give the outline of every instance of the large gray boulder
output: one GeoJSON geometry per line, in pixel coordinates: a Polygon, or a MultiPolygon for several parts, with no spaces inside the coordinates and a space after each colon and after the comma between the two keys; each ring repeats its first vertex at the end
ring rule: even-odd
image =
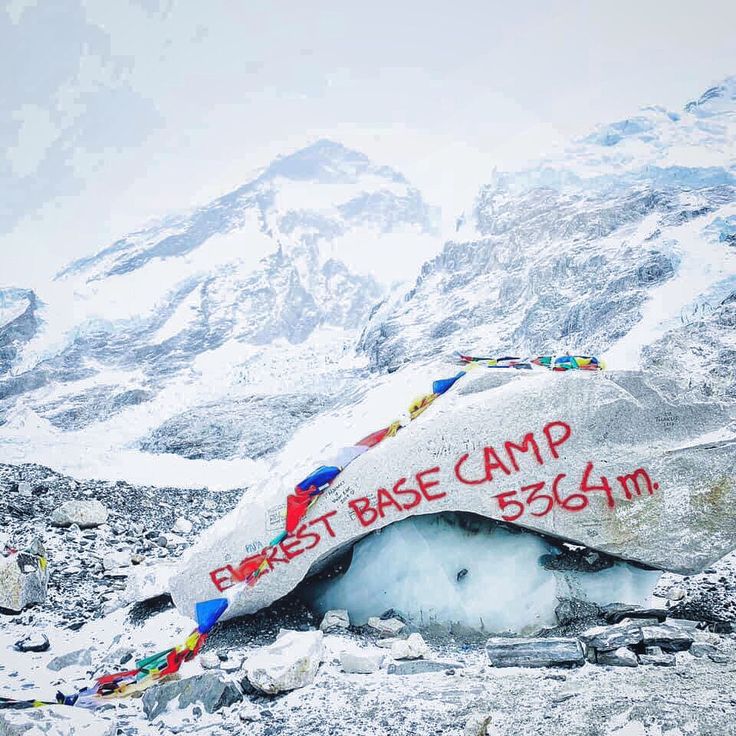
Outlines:
{"type": "MultiPolygon", "coordinates": [[[[248,493],[237,510],[204,533],[198,543],[185,555],[169,587],[180,611],[192,616],[196,602],[226,595],[232,600],[225,617],[254,612],[289,593],[309,572],[364,535],[408,516],[460,510],[507,522],[657,568],[686,574],[700,571],[736,547],[736,439],[728,410],[719,404],[668,400],[660,380],[639,372],[553,374],[533,371],[473,372],[404,429],[354,460],[325,492],[293,536],[270,551],[267,570],[254,587],[237,586],[240,569],[282,531],[286,496],[317,464],[330,462],[329,453],[305,459],[299,468],[286,456],[266,481],[248,493]]],[[[334,450],[356,438],[339,436],[330,447],[334,450]]]]}
{"type": "Polygon", "coordinates": [[[173,707],[185,708],[193,704],[200,705],[207,713],[211,713],[239,702],[243,697],[241,690],[236,683],[217,672],[207,672],[203,674],[180,680],[173,680],[156,685],[145,692],[142,699],[144,711],[149,720],[153,720],[166,711],[171,703],[173,707]]]}
{"type": "Polygon", "coordinates": [[[20,612],[29,605],[36,603],[42,603],[46,600],[48,577],[48,563],[45,550],[40,540],[36,539],[26,549],[18,551],[7,547],[0,550],[0,608],[15,612],[20,612]]]}

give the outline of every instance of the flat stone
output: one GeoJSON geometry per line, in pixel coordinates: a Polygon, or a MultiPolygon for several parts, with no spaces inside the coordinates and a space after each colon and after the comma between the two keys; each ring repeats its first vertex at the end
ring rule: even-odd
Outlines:
{"type": "Polygon", "coordinates": [[[492,667],[531,667],[580,666],[585,663],[585,659],[582,646],[578,640],[574,638],[553,637],[547,638],[514,638],[492,637],[486,644],[486,652],[492,667]]]}
{"type": "Polygon", "coordinates": [[[659,622],[663,622],[667,619],[668,613],[666,609],[649,609],[630,607],[625,610],[613,611],[606,614],[605,619],[611,624],[616,624],[621,622],[626,619],[632,619],[643,620],[650,619],[659,622]]]}
{"type": "Polygon", "coordinates": [[[642,637],[642,643],[646,646],[659,646],[666,652],[684,651],[689,649],[693,642],[693,638],[688,632],[674,626],[663,624],[658,625],[644,626],[641,627],[642,637]]]}
{"type": "Polygon", "coordinates": [[[340,662],[343,670],[349,674],[370,674],[378,671],[385,657],[383,654],[363,650],[359,651],[344,651],[340,653],[340,662]]]}
{"type": "Polygon", "coordinates": [[[241,690],[236,683],[226,678],[224,674],[217,672],[207,672],[199,675],[181,680],[174,680],[161,683],[150,688],[145,692],[142,699],[143,709],[149,720],[153,720],[167,710],[170,704],[175,702],[175,708],[186,708],[190,705],[195,704],[200,705],[208,714],[242,701],[243,696],[241,690]]]}
{"type": "Polygon", "coordinates": [[[56,657],[47,663],[47,668],[53,671],[59,671],[68,667],[75,666],[87,667],[92,665],[92,649],[80,649],[56,657]]]}
{"type": "Polygon", "coordinates": [[[388,664],[387,673],[394,675],[410,675],[423,674],[437,672],[444,672],[463,668],[462,664],[451,662],[443,662],[427,660],[416,660],[413,661],[388,664]]]}
{"type": "Polygon", "coordinates": [[[663,652],[659,654],[642,654],[638,655],[639,663],[642,665],[649,665],[665,667],[675,666],[676,662],[675,654],[665,653],[663,652]]]}
{"type": "MultiPolygon", "coordinates": [[[[721,402],[696,402],[683,396],[676,404],[665,399],[657,378],[643,372],[610,371],[599,373],[571,372],[563,376],[541,371],[516,371],[512,378],[491,391],[452,394],[452,411],[429,410],[388,441],[383,441],[351,462],[325,491],[306,517],[310,534],[289,541],[288,565],[280,562],[244,595],[234,597],[223,618],[252,613],[289,594],[316,566],[368,533],[411,515],[449,511],[469,512],[504,521],[615,556],[683,574],[697,573],[736,548],[736,477],[732,418],[721,402]],[[543,501],[528,503],[522,493],[499,498],[498,494],[541,482],[547,495],[561,473],[560,499],[547,514],[543,501]],[[377,488],[389,493],[402,478],[409,488],[427,487],[410,509],[399,503],[378,505],[377,488]],[[505,469],[489,475],[485,466],[486,448],[495,453],[505,469]],[[524,442],[527,452],[506,449],[524,442]]],[[[183,557],[171,582],[172,599],[183,614],[193,617],[196,602],[217,597],[237,582],[237,570],[243,559],[280,531],[287,495],[298,481],[313,470],[309,462],[299,471],[290,460],[253,489],[232,516],[215,523],[183,557]],[[287,483],[274,483],[279,474],[290,477],[287,483]]],[[[459,380],[468,389],[477,371],[459,380]]],[[[346,446],[359,438],[346,435],[346,446]]],[[[276,559],[287,557],[282,549],[276,559]]]]}
{"type": "Polygon", "coordinates": [[[706,657],[718,651],[715,645],[705,642],[693,642],[688,651],[694,657],[699,658],[706,657]]]}
{"type": "Polygon", "coordinates": [[[726,663],[730,661],[730,657],[727,654],[720,652],[709,653],[708,657],[711,661],[718,664],[722,664],[726,663]]]}
{"type": "Polygon", "coordinates": [[[638,667],[637,655],[631,650],[625,647],[621,647],[612,651],[601,651],[597,653],[597,663],[601,665],[629,667],[638,667]]]}
{"type": "Polygon", "coordinates": [[[108,518],[108,511],[104,505],[95,499],[86,499],[82,500],[71,500],[64,503],[58,508],[53,511],[50,519],[53,526],[68,527],[75,523],[81,529],[97,527],[106,522],[108,518]]]}
{"type": "Polygon", "coordinates": [[[597,626],[582,632],[578,638],[587,645],[597,650],[608,651],[613,651],[621,647],[626,647],[638,644],[642,641],[641,624],[635,621],[625,620],[617,624],[609,626],[597,626]]]}

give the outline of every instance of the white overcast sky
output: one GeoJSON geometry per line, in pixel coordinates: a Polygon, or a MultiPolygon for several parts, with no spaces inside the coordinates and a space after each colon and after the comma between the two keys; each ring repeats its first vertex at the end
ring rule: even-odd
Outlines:
{"type": "Polygon", "coordinates": [[[95,251],[153,217],[199,204],[242,183],[273,157],[321,137],[333,137],[403,171],[433,203],[442,204],[449,216],[469,199],[494,166],[512,167],[597,123],[623,118],[647,103],[677,108],[736,70],[736,2],[729,0],[585,1],[285,0],[8,0],[0,15],[0,285],[32,286],[72,258],[95,251]]]}

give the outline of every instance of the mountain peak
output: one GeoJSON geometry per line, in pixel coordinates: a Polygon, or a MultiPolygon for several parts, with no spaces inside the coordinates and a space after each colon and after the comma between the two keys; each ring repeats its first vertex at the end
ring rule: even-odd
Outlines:
{"type": "Polygon", "coordinates": [[[290,154],[278,157],[264,172],[263,178],[272,178],[278,176],[297,181],[318,181],[324,183],[342,183],[355,180],[359,175],[372,171],[399,183],[406,183],[404,176],[389,167],[374,167],[369,158],[364,154],[349,148],[339,142],[328,139],[320,139],[311,144],[290,154]]]}
{"type": "Polygon", "coordinates": [[[685,106],[685,111],[702,116],[708,116],[721,113],[736,112],[736,75],[726,77],[721,83],[708,89],[696,100],[688,102],[685,106]]]}

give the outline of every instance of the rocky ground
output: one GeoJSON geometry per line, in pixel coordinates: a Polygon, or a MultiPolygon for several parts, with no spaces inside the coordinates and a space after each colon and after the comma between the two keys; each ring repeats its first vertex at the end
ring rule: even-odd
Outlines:
{"type": "MultiPolygon", "coordinates": [[[[318,631],[320,622],[295,594],[254,616],[224,623],[213,632],[201,657],[184,667],[176,681],[157,686],[142,698],[117,701],[92,714],[78,708],[45,708],[12,713],[0,711],[0,736],[30,733],[89,735],[205,734],[214,736],[241,733],[257,736],[337,734],[491,736],[526,734],[585,736],[736,736],[736,593],[736,556],[731,555],[700,575],[685,577],[665,573],[657,589],[655,602],[688,641],[681,652],[664,642],[661,652],[640,644],[626,644],[618,654],[635,666],[611,666],[580,659],[579,666],[535,668],[493,666],[485,647],[487,636],[461,630],[423,630],[424,644],[406,638],[414,631],[397,623],[399,644],[386,649],[389,624],[374,621],[374,626],[329,628],[322,639],[318,631]],[[305,632],[282,640],[281,667],[299,646],[309,646],[296,675],[280,669],[276,679],[303,678],[298,688],[266,695],[256,661],[273,670],[273,645],[281,629],[305,632]]],[[[132,660],[179,642],[193,624],[178,614],[165,595],[140,603],[132,599],[128,581],[149,565],[175,560],[199,531],[235,505],[243,490],[220,493],[132,486],[121,482],[77,481],[41,467],[0,465],[0,541],[20,548],[38,536],[47,550],[50,571],[47,600],[18,614],[0,614],[0,696],[52,698],[57,688],[71,693],[101,673],[123,668],[132,660]],[[102,503],[108,511],[107,521],[90,529],[56,527],[59,507],[69,500],[102,503]],[[13,646],[28,636],[49,638],[49,650],[18,652],[13,646]]],[[[561,627],[544,635],[573,636],[595,624],[606,623],[602,611],[569,607],[560,611],[561,627]]],[[[607,625],[605,637],[620,630],[607,625]]]]}
{"type": "Polygon", "coordinates": [[[125,482],[79,481],[40,466],[30,464],[15,466],[0,464],[0,547],[5,540],[20,549],[39,537],[46,549],[51,571],[48,589],[48,599],[42,610],[33,609],[21,614],[20,621],[31,624],[37,617],[61,627],[76,627],[113,609],[118,603],[128,577],[137,565],[176,559],[201,530],[233,508],[244,492],[240,489],[214,494],[207,490],[189,490],[135,486],[125,482]],[[62,527],[52,525],[52,513],[69,500],[100,501],[108,511],[107,522],[94,528],[62,527]],[[176,527],[179,518],[186,520],[176,527]]]}

